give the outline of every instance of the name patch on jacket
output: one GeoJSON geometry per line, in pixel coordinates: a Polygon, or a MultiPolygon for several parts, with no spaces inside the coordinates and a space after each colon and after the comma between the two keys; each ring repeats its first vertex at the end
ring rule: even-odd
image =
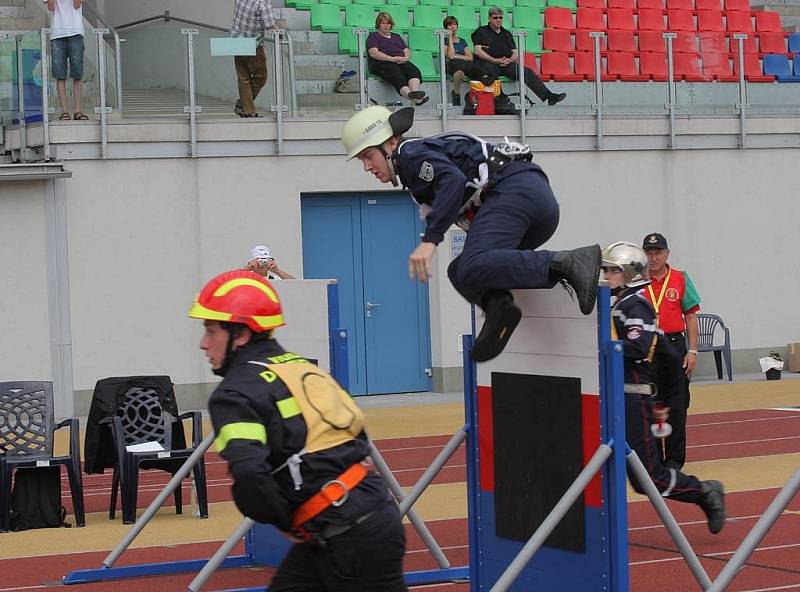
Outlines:
{"type": "Polygon", "coordinates": [[[427,182],[431,182],[434,178],[434,169],[432,164],[426,161],[424,161],[421,166],[419,176],[423,181],[427,182]]]}

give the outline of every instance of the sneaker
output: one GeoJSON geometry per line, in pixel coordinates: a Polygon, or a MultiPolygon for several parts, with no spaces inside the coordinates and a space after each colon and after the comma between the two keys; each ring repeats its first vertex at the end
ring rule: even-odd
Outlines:
{"type": "Polygon", "coordinates": [[[599,245],[592,245],[568,251],[559,251],[554,254],[550,267],[551,272],[558,278],[566,280],[575,292],[581,312],[586,315],[590,314],[595,306],[602,255],[599,245]]]}
{"type": "Polygon", "coordinates": [[[495,291],[487,294],[484,300],[485,322],[476,340],[470,353],[470,358],[476,362],[484,362],[495,358],[502,352],[522,317],[521,310],[514,303],[511,293],[507,291],[495,291]]]}
{"type": "Polygon", "coordinates": [[[725,494],[723,485],[720,481],[714,480],[702,481],[704,496],[703,500],[700,504],[707,518],[708,529],[712,534],[716,534],[720,532],[724,526],[726,519],[726,514],[724,496],[725,494]]]}
{"type": "Polygon", "coordinates": [[[566,98],[567,94],[565,93],[559,93],[557,94],[553,94],[547,99],[548,105],[552,106],[562,101],[566,98]]]}
{"type": "Polygon", "coordinates": [[[461,106],[461,98],[460,94],[459,94],[454,91],[452,91],[451,96],[451,101],[453,106],[461,106]]]}
{"type": "Polygon", "coordinates": [[[410,91],[407,96],[410,100],[414,101],[418,101],[426,97],[426,93],[425,92],[420,90],[415,90],[417,91],[410,91]]]}

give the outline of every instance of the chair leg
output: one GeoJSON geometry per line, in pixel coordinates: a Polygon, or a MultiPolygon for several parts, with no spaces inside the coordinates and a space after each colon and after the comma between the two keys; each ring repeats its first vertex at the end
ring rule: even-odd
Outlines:
{"type": "Polygon", "coordinates": [[[725,356],[725,360],[727,367],[728,380],[732,382],[732,370],[731,351],[728,347],[724,352],[725,356]]]}
{"type": "Polygon", "coordinates": [[[177,515],[182,515],[182,487],[183,483],[182,482],[174,489],[174,497],[176,512],[177,515]]]}
{"type": "Polygon", "coordinates": [[[722,352],[718,350],[714,350],[714,354],[715,362],[718,378],[720,381],[723,377],[722,368],[722,352]]]}
{"type": "Polygon", "coordinates": [[[128,464],[126,475],[126,479],[122,482],[123,516],[123,524],[132,524],[136,521],[138,489],[139,463],[136,459],[132,459],[128,464]]]}
{"type": "Polygon", "coordinates": [[[198,506],[200,514],[200,518],[208,518],[208,502],[206,476],[206,472],[204,458],[201,458],[195,465],[193,468],[193,472],[195,483],[198,506]]]}
{"type": "Polygon", "coordinates": [[[10,527],[10,514],[11,492],[12,469],[0,460],[0,532],[7,532],[10,527]]]}
{"type": "Polygon", "coordinates": [[[76,522],[76,527],[85,527],[85,517],[83,493],[82,480],[80,470],[80,464],[76,468],[75,463],[71,462],[66,466],[69,480],[71,497],[73,504],[73,510],[76,522]]]}
{"type": "Polygon", "coordinates": [[[112,520],[115,518],[116,507],[117,503],[117,497],[119,489],[120,484],[118,466],[115,466],[112,481],[112,488],[110,501],[109,508],[109,519],[112,520]]]}

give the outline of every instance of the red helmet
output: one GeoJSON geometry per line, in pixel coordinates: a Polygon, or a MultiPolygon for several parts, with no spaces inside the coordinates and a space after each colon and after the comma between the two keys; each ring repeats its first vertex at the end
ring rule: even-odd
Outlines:
{"type": "Polygon", "coordinates": [[[194,318],[244,324],[257,333],[265,332],[285,324],[283,318],[279,297],[268,280],[255,273],[243,270],[236,270],[223,273],[210,280],[197,296],[187,316],[194,318]]]}

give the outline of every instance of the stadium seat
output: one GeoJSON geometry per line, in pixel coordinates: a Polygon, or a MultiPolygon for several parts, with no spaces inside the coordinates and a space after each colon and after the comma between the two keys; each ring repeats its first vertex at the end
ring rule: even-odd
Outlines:
{"type": "Polygon", "coordinates": [[[413,21],[414,28],[425,28],[432,29],[441,28],[444,15],[442,7],[429,5],[421,5],[412,7],[413,21]]]}
{"type": "MultiPolygon", "coordinates": [[[[320,3],[311,7],[310,16],[310,21],[312,29],[321,30],[327,32],[337,32],[342,25],[340,10],[339,6],[320,3]]],[[[374,22],[370,24],[370,29],[374,26],[374,22]]]]}
{"type": "Polygon", "coordinates": [[[673,40],[673,52],[692,53],[697,53],[697,47],[696,36],[694,32],[677,32],[676,36],[673,40]]]}
{"type": "MultiPolygon", "coordinates": [[[[665,6],[664,4],[664,0],[638,0],[638,7],[640,10],[644,8],[651,9],[657,9],[664,10],[665,6]]],[[[611,7],[609,4],[609,8],[611,7]]]]}
{"type": "Polygon", "coordinates": [[[795,76],[800,76],[800,55],[794,55],[792,60],[793,62],[793,68],[795,76]]]}
{"type": "Polygon", "coordinates": [[[559,7],[566,8],[573,12],[576,10],[576,0],[547,0],[547,7],[559,7]]]}
{"type": "Polygon", "coordinates": [[[528,30],[544,30],[544,22],[542,14],[535,9],[522,8],[524,9],[517,8],[514,13],[514,27],[516,28],[528,30]]]}
{"type": "Polygon", "coordinates": [[[649,76],[640,74],[633,54],[625,52],[608,52],[607,57],[607,65],[608,75],[611,77],[615,76],[624,81],[645,81],[649,80],[649,76]]]}
{"type": "MultiPolygon", "coordinates": [[[[774,77],[769,75],[765,75],[762,70],[759,58],[757,54],[744,54],[745,78],[750,82],[774,82],[774,77]]],[[[738,59],[733,59],[734,69],[734,73],[738,78],[739,72],[739,64],[738,59]]]]}
{"type": "Polygon", "coordinates": [[[790,52],[796,53],[800,53],[800,33],[794,33],[789,35],[788,42],[788,48],[790,52]]]}
{"type": "Polygon", "coordinates": [[[559,29],[574,30],[575,26],[573,22],[572,13],[568,8],[560,7],[549,7],[545,9],[544,16],[544,21],[545,27],[559,29]]]}
{"type": "MultiPolygon", "coordinates": [[[[593,81],[596,80],[595,61],[595,55],[593,52],[584,51],[580,52],[576,52],[574,58],[574,71],[576,76],[579,75],[585,80],[593,81]]],[[[607,72],[606,63],[605,59],[601,56],[601,80],[609,79],[607,72]]]]}
{"type": "Polygon", "coordinates": [[[783,27],[779,13],[771,11],[757,11],[755,14],[755,29],[759,32],[783,32],[783,27]]]}
{"type": "Polygon", "coordinates": [[[607,19],[608,29],[633,31],[636,30],[633,15],[633,10],[627,9],[608,9],[607,14],[607,19]]]}
{"type": "Polygon", "coordinates": [[[542,42],[542,46],[544,50],[565,52],[572,52],[574,49],[572,43],[572,35],[569,31],[561,29],[546,29],[543,31],[542,42]]]}
{"type": "Polygon", "coordinates": [[[704,10],[717,11],[721,11],[722,8],[720,0],[695,0],[695,9],[698,11],[704,10]]]}
{"type": "Polygon", "coordinates": [[[541,11],[543,11],[546,4],[546,0],[515,0],[515,7],[528,7],[538,9],[541,11]]]}
{"type": "Polygon", "coordinates": [[[349,5],[351,3],[350,0],[321,0],[321,2],[319,3],[341,6],[349,5]]]}
{"type": "Polygon", "coordinates": [[[792,69],[792,64],[786,55],[780,54],[766,54],[763,58],[763,62],[764,74],[776,76],[779,82],[800,82],[800,76],[794,76],[792,69]]]}
{"type": "Polygon", "coordinates": [[[315,5],[315,4],[319,3],[319,0],[295,0],[289,4],[287,1],[287,7],[291,7],[300,10],[310,10],[311,6],[315,5]]]}
{"type": "Polygon", "coordinates": [[[708,79],[714,79],[723,82],[734,82],[739,78],[732,73],[731,64],[728,53],[709,53],[703,55],[703,60],[702,71],[704,76],[708,79]]]}
{"type": "Polygon", "coordinates": [[[429,82],[439,81],[440,79],[439,75],[435,68],[433,54],[430,52],[411,49],[411,62],[418,67],[422,76],[422,81],[429,82]]]}
{"type": "Polygon", "coordinates": [[[782,32],[771,32],[759,34],[759,49],[760,53],[771,53],[776,54],[787,53],[786,43],[785,38],[782,32]]]}
{"type": "Polygon", "coordinates": [[[691,11],[683,10],[668,10],[668,26],[670,31],[695,31],[695,25],[693,15],[691,11]]]}
{"type": "Polygon", "coordinates": [[[640,54],[640,74],[648,77],[652,80],[662,82],[667,81],[668,77],[668,67],[665,53],[649,52],[644,52],[640,54]]]}
{"type": "Polygon", "coordinates": [[[535,53],[525,52],[524,57],[524,66],[530,69],[539,75],[539,67],[537,57],[535,53]]]}
{"type": "Polygon", "coordinates": [[[385,5],[385,0],[351,0],[351,4],[360,4],[372,6],[377,10],[381,10],[383,5],[385,5]]]}
{"type": "Polygon", "coordinates": [[[635,4],[634,0],[608,0],[608,8],[628,9],[632,10],[635,8],[635,4]]]}
{"type": "Polygon", "coordinates": [[[729,50],[726,36],[722,33],[718,32],[704,32],[699,35],[700,45],[700,54],[715,53],[727,53],[729,50]]]}
{"type": "Polygon", "coordinates": [[[663,37],[662,33],[657,31],[638,31],[638,50],[642,52],[647,52],[666,53],[666,41],[663,37]]]}
{"type": "Polygon", "coordinates": [[[467,7],[471,7],[476,9],[484,4],[480,0],[453,0],[453,6],[467,7]]]}
{"type": "MultiPolygon", "coordinates": [[[[594,39],[589,35],[590,31],[578,29],[575,34],[575,51],[587,51],[594,52],[594,39]]],[[[606,51],[606,37],[600,37],[600,51],[606,51]]]]}
{"type": "Polygon", "coordinates": [[[446,7],[450,5],[450,0],[419,0],[420,5],[433,6],[442,7],[446,7]]]}
{"type": "Polygon", "coordinates": [[[694,10],[693,0],[667,0],[667,10],[694,10]]]}
{"type": "Polygon", "coordinates": [[[416,5],[419,2],[416,0],[388,0],[387,3],[389,5],[412,6],[416,5]]]}
{"type": "Polygon", "coordinates": [[[589,8],[604,9],[606,6],[604,0],[578,0],[577,5],[578,9],[583,8],[589,8]]]}
{"type": "MultiPolygon", "coordinates": [[[[759,53],[756,45],[755,37],[753,33],[749,33],[744,41],[744,52],[753,54],[754,53],[759,53]]],[[[738,53],[739,41],[733,38],[733,34],[728,34],[730,51],[733,53],[738,53]]]]}
{"type": "Polygon", "coordinates": [[[637,51],[634,35],[633,31],[624,31],[610,30],[608,33],[608,47],[609,51],[616,51],[633,52],[637,51]]]}
{"type": "Polygon", "coordinates": [[[703,74],[699,63],[697,54],[691,53],[677,52],[673,54],[673,71],[675,80],[684,80],[692,82],[695,81],[699,82],[704,80],[703,74]]]}
{"type": "Polygon", "coordinates": [[[439,52],[439,37],[430,29],[423,29],[413,28],[409,30],[408,37],[408,47],[413,50],[419,50],[429,52],[437,56],[439,52]]]}
{"type": "Polygon", "coordinates": [[[605,25],[603,11],[597,8],[578,8],[576,15],[576,27],[579,29],[598,31],[605,31],[605,25]]]}
{"type": "Polygon", "coordinates": [[[569,55],[563,52],[552,52],[550,53],[543,53],[540,58],[540,73],[543,78],[559,81],[578,81],[582,80],[582,76],[573,73],[570,62],[569,55]]]}
{"type": "Polygon", "coordinates": [[[478,25],[476,7],[464,6],[460,6],[453,5],[447,9],[446,14],[455,17],[459,24],[459,35],[467,40],[468,40],[467,36],[461,34],[461,30],[474,30],[478,25]]]}
{"type": "Polygon", "coordinates": [[[697,10],[697,30],[703,32],[721,32],[725,30],[721,11],[701,10],[697,10]]]}
{"type": "Polygon", "coordinates": [[[724,9],[727,11],[739,11],[750,12],[751,8],[749,0],[724,0],[724,9]]]}
{"type": "Polygon", "coordinates": [[[399,33],[407,31],[410,26],[409,7],[404,5],[385,5],[378,7],[378,10],[386,12],[390,14],[395,23],[393,31],[399,33]]]}
{"type": "MultiPolygon", "coordinates": [[[[541,36],[537,30],[525,30],[526,34],[525,41],[525,52],[540,53],[542,52],[542,43],[541,36]]],[[[517,29],[513,29],[512,34],[516,35],[517,29]]],[[[515,43],[518,43],[516,36],[515,37],[515,43]]]]}
{"type": "Polygon", "coordinates": [[[349,5],[345,7],[345,22],[346,26],[373,29],[375,24],[375,11],[372,6],[360,5],[349,5]]]}
{"type": "Polygon", "coordinates": [[[753,26],[750,12],[732,11],[729,10],[726,14],[727,26],[727,30],[730,32],[736,32],[753,33],[753,26]]]}
{"type": "Polygon", "coordinates": [[[358,39],[351,28],[345,28],[347,27],[338,29],[338,41],[339,53],[345,53],[354,56],[358,54],[358,49],[357,47],[358,39]]]}
{"type": "Polygon", "coordinates": [[[639,9],[638,14],[638,30],[666,31],[666,28],[663,13],[660,9],[639,9]]]}

